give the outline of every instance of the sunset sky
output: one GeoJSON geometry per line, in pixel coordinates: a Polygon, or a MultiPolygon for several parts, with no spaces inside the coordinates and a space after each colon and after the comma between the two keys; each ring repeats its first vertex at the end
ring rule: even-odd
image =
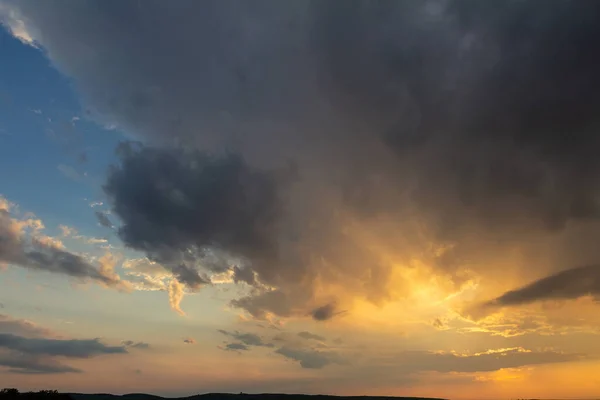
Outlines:
{"type": "Polygon", "coordinates": [[[292,0],[189,0],[0,0],[0,386],[24,390],[53,389],[70,392],[147,393],[175,397],[205,392],[273,392],[360,395],[436,396],[455,399],[594,398],[600,395],[600,69],[600,2],[572,0],[400,0],[396,1],[292,0]]]}

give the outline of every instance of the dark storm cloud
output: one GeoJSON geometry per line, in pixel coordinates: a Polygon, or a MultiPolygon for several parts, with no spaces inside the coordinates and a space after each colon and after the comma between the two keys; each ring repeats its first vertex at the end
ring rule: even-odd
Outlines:
{"type": "Polygon", "coordinates": [[[82,257],[61,248],[45,245],[34,237],[29,241],[24,238],[21,225],[24,221],[19,221],[11,217],[8,211],[0,209],[0,261],[31,269],[66,275],[85,280],[91,280],[108,286],[119,287],[122,283],[117,276],[109,274],[96,267],[82,257]]]}
{"type": "Polygon", "coordinates": [[[122,354],[128,352],[124,346],[108,346],[95,339],[88,339],[84,340],[76,339],[65,340],[57,339],[35,338],[27,338],[11,334],[0,333],[0,348],[5,348],[10,350],[32,355],[62,356],[73,358],[87,358],[103,354],[122,354]]]}
{"type": "Polygon", "coordinates": [[[527,238],[555,236],[585,220],[595,235],[577,233],[554,250],[561,262],[579,257],[600,258],[597,245],[585,239],[598,234],[600,159],[599,113],[600,59],[596,47],[600,34],[600,3],[562,0],[485,2],[472,0],[436,1],[358,1],[341,4],[334,1],[262,1],[247,3],[225,0],[201,2],[122,1],[118,2],[18,1],[0,0],[10,12],[1,17],[8,27],[17,17],[57,66],[72,78],[100,122],[116,125],[152,145],[122,152],[120,165],[111,171],[106,187],[115,213],[123,222],[119,232],[125,243],[168,265],[188,287],[198,287],[206,280],[199,271],[238,267],[247,273],[233,279],[254,284],[256,291],[231,303],[257,317],[307,315],[320,319],[334,314],[316,312],[334,300],[344,307],[344,296],[361,296],[378,305],[393,296],[389,285],[392,268],[418,258],[460,283],[460,268],[486,273],[490,262],[506,255],[501,246],[508,242],[521,247],[527,238]],[[202,264],[211,249],[217,249],[228,262],[202,264]],[[435,245],[448,245],[453,248],[440,256],[435,245]],[[330,285],[344,290],[326,292],[330,285]]]}
{"type": "Polygon", "coordinates": [[[600,296],[600,265],[592,265],[566,270],[546,277],[533,282],[521,288],[507,292],[486,304],[488,306],[511,306],[530,303],[545,300],[573,299],[586,296],[600,296]]]}
{"type": "MultiPolygon", "coordinates": [[[[124,144],[121,151],[121,166],[112,169],[104,189],[114,204],[114,211],[124,222],[118,232],[125,244],[132,248],[144,251],[170,268],[180,281],[191,287],[196,287],[209,282],[199,275],[198,268],[202,266],[220,272],[230,266],[212,262],[202,263],[206,257],[210,262],[210,248],[222,249],[257,262],[274,257],[275,247],[272,226],[280,209],[275,175],[253,170],[237,155],[210,156],[202,152],[177,149],[167,151],[149,147],[135,148],[130,144],[124,144]]],[[[241,278],[238,267],[237,279],[241,278]]]]}

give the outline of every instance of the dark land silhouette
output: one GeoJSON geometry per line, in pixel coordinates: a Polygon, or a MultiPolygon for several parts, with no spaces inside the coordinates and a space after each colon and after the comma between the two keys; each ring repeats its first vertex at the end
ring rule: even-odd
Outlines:
{"type": "Polygon", "coordinates": [[[11,388],[8,388],[0,390],[0,400],[67,400],[72,400],[72,397],[68,394],[60,393],[55,390],[44,390],[36,392],[21,392],[17,389],[11,388]]]}
{"type": "MultiPolygon", "coordinates": [[[[446,400],[438,398],[408,397],[374,396],[341,396],[319,395],[281,394],[266,393],[262,394],[250,394],[242,393],[238,394],[220,393],[209,393],[169,399],[190,400],[397,400],[446,400]]],[[[92,394],[60,393],[54,390],[45,390],[37,392],[20,392],[16,389],[4,389],[0,391],[0,400],[160,400],[165,398],[158,396],[138,393],[121,395],[103,394],[92,394]]]]}

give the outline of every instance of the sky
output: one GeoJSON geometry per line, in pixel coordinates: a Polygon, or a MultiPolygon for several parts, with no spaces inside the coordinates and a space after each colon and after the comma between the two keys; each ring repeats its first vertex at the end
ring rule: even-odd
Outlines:
{"type": "Polygon", "coordinates": [[[313,0],[283,1],[0,0],[0,386],[73,392],[148,393],[174,397],[206,392],[273,392],[354,395],[436,396],[454,399],[593,398],[600,394],[600,245],[600,134],[600,57],[596,49],[600,34],[600,3],[571,0],[475,0],[371,1],[313,0]]]}

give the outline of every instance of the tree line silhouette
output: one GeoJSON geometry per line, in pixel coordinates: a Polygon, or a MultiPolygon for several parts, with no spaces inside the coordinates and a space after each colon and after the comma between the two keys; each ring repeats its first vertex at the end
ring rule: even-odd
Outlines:
{"type": "Polygon", "coordinates": [[[43,390],[36,392],[25,392],[21,393],[18,389],[12,388],[6,388],[1,390],[0,391],[0,400],[65,400],[71,400],[70,396],[66,394],[62,394],[55,390],[43,390]]]}

